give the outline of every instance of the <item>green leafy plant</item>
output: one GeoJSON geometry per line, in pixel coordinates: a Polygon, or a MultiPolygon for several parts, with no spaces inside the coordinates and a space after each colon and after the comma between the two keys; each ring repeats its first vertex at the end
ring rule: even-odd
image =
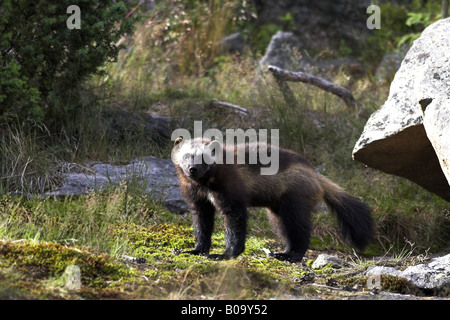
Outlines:
{"type": "Polygon", "coordinates": [[[295,29],[295,22],[293,17],[291,13],[289,12],[287,12],[281,19],[281,20],[284,24],[284,28],[288,30],[295,29]]]}
{"type": "MultiPolygon", "coordinates": [[[[42,111],[39,105],[40,92],[37,88],[31,87],[27,84],[28,78],[20,73],[21,66],[14,61],[10,61],[7,65],[0,70],[0,116],[8,112],[12,113],[15,115],[21,115],[25,112],[29,113],[34,119],[40,120],[42,116],[42,111]]],[[[0,65],[3,65],[2,58],[0,55],[0,65]]]]}
{"type": "Polygon", "coordinates": [[[371,35],[368,37],[366,49],[362,53],[364,60],[368,62],[379,61],[387,53],[391,52],[396,49],[407,43],[411,43],[420,36],[421,32],[429,25],[440,18],[441,1],[435,0],[425,2],[418,0],[414,0],[407,4],[381,3],[378,0],[375,4],[379,5],[382,13],[382,27],[371,31],[371,35]]]}
{"type": "MultiPolygon", "coordinates": [[[[407,27],[411,27],[418,26],[422,30],[424,29],[440,18],[440,14],[437,15],[431,12],[408,12],[408,17],[405,23],[407,27]]],[[[415,32],[404,35],[398,39],[397,47],[401,47],[404,43],[411,43],[420,36],[421,32],[415,32]]]]}
{"type": "Polygon", "coordinates": [[[56,123],[69,112],[75,112],[81,104],[77,90],[89,76],[100,71],[100,67],[107,61],[115,61],[120,47],[115,44],[122,36],[132,30],[132,20],[125,18],[126,8],[121,1],[105,0],[98,1],[84,0],[76,2],[80,9],[81,29],[68,29],[66,21],[70,16],[66,10],[74,2],[69,0],[53,1],[4,0],[0,5],[0,116],[8,112],[16,114],[22,118],[28,117],[36,121],[47,120],[56,123]]]}

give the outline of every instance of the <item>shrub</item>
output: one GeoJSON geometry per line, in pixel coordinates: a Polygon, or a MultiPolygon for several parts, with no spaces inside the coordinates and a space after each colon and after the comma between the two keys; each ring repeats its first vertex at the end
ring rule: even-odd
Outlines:
{"type": "Polygon", "coordinates": [[[80,104],[78,90],[83,81],[91,75],[100,71],[100,67],[107,61],[115,61],[119,48],[116,44],[121,37],[132,29],[133,21],[125,18],[126,8],[122,1],[104,0],[81,0],[76,2],[80,9],[81,29],[69,29],[66,22],[72,13],[67,13],[67,8],[74,3],[70,0],[35,1],[17,0],[3,0],[0,5],[0,116],[9,113],[17,114],[21,118],[31,118],[32,120],[56,123],[69,112],[76,112],[80,104]]]}

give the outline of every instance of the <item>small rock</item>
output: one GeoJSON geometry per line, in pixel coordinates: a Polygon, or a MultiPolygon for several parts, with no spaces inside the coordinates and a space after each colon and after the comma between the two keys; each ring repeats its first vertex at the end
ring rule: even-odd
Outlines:
{"type": "Polygon", "coordinates": [[[401,271],[400,271],[395,268],[391,267],[380,266],[376,266],[371,268],[370,268],[366,271],[366,275],[384,275],[397,276],[397,277],[401,276],[401,271]]]}
{"type": "Polygon", "coordinates": [[[344,263],[341,259],[335,256],[330,255],[326,254],[320,254],[311,266],[313,270],[320,269],[328,265],[332,266],[334,268],[339,268],[343,267],[344,263]]]}
{"type": "Polygon", "coordinates": [[[81,270],[79,266],[75,265],[69,265],[65,270],[63,276],[62,274],[61,279],[64,283],[65,288],[69,290],[77,290],[81,288],[81,270]]]}
{"type": "Polygon", "coordinates": [[[225,37],[220,41],[217,44],[221,50],[227,53],[244,53],[245,49],[246,43],[245,37],[239,32],[237,32],[232,34],[225,37]]]}
{"type": "Polygon", "coordinates": [[[405,278],[409,283],[421,289],[425,289],[438,290],[444,287],[450,287],[450,254],[442,257],[431,259],[428,263],[411,266],[402,271],[392,267],[376,266],[366,271],[366,275],[387,275],[405,278]]]}
{"type": "Polygon", "coordinates": [[[274,65],[280,68],[287,69],[293,71],[309,71],[311,67],[309,58],[302,54],[302,49],[303,47],[296,36],[291,32],[284,32],[278,31],[272,38],[266,50],[265,54],[259,62],[259,66],[261,70],[266,70],[268,65],[274,65]]]}
{"type": "Polygon", "coordinates": [[[446,286],[450,286],[450,253],[448,255],[430,260],[427,264],[420,264],[415,266],[411,266],[406,269],[402,272],[402,276],[407,279],[407,281],[418,287],[422,289],[439,289],[446,286]]]}
{"type": "Polygon", "coordinates": [[[135,257],[127,255],[122,255],[124,262],[129,262],[139,264],[143,264],[147,262],[145,258],[141,257],[135,257]]]}
{"type": "Polygon", "coordinates": [[[410,48],[410,44],[405,44],[399,49],[385,55],[377,68],[375,75],[375,79],[381,82],[391,80],[397,71],[400,67],[402,61],[406,55],[410,48]]]}
{"type": "Polygon", "coordinates": [[[131,112],[127,110],[115,110],[105,109],[101,111],[101,117],[99,119],[108,130],[107,134],[116,139],[130,139],[138,135],[138,136],[144,134],[149,136],[161,138],[165,141],[171,137],[172,122],[173,122],[172,118],[157,115],[153,115],[145,113],[131,112]]]}
{"type": "Polygon", "coordinates": [[[122,258],[126,261],[131,262],[135,262],[136,260],[136,258],[128,255],[122,255],[122,258]]]}

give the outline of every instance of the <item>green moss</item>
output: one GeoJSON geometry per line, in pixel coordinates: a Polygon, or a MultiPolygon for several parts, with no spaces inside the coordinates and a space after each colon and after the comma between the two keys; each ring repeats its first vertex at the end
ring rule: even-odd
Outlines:
{"type": "Polygon", "coordinates": [[[331,264],[328,264],[323,267],[322,268],[313,270],[314,273],[319,274],[330,274],[335,272],[338,267],[331,264]]]}
{"type": "MultiPolygon", "coordinates": [[[[31,277],[27,277],[27,276],[19,272],[13,268],[4,268],[0,267],[0,299],[56,299],[60,298],[54,292],[47,290],[45,286],[41,284],[42,283],[31,277]]],[[[0,264],[4,264],[4,260],[0,259],[0,264]]]]}
{"type": "Polygon", "coordinates": [[[343,286],[353,287],[353,286],[357,285],[365,287],[366,286],[367,278],[369,277],[365,276],[355,276],[347,277],[335,276],[334,278],[338,281],[338,285],[343,286]]]}
{"type": "Polygon", "coordinates": [[[422,294],[418,288],[410,284],[405,278],[386,275],[381,275],[381,282],[382,290],[390,292],[400,293],[403,294],[407,294],[422,295],[422,294]]]}
{"type": "Polygon", "coordinates": [[[79,247],[70,247],[56,243],[48,242],[30,242],[26,241],[16,242],[10,242],[0,241],[0,252],[2,264],[7,267],[13,267],[18,270],[36,278],[59,277],[69,265],[77,265],[81,270],[81,284],[96,287],[104,287],[108,281],[116,281],[120,279],[131,275],[131,271],[125,266],[114,262],[109,256],[92,252],[85,248],[79,247]]]}
{"type": "MultiPolygon", "coordinates": [[[[408,282],[405,278],[392,276],[388,275],[380,275],[380,288],[377,289],[380,291],[385,291],[394,293],[407,294],[411,294],[419,296],[422,296],[423,294],[419,289],[408,282]]],[[[367,289],[368,276],[355,276],[353,277],[346,277],[340,278],[336,277],[339,285],[344,286],[352,287],[358,285],[363,288],[367,289]]]]}
{"type": "Polygon", "coordinates": [[[155,226],[145,227],[132,224],[128,224],[126,225],[120,225],[115,227],[113,231],[117,237],[124,237],[132,243],[134,248],[143,247],[154,250],[161,250],[158,252],[164,252],[176,248],[187,249],[195,244],[191,227],[184,226],[165,224],[155,226]]]}
{"type": "MultiPolygon", "coordinates": [[[[292,279],[299,276],[302,272],[297,265],[267,257],[262,248],[269,246],[265,239],[249,236],[244,254],[235,259],[224,261],[215,261],[203,256],[195,256],[182,253],[182,251],[192,249],[195,243],[191,225],[180,225],[163,224],[154,226],[121,225],[114,228],[115,234],[128,242],[128,254],[146,259],[143,274],[148,280],[166,288],[170,292],[175,290],[176,294],[181,294],[177,288],[183,287],[190,288],[183,292],[183,296],[197,296],[201,294],[207,296],[216,296],[215,288],[220,291],[231,291],[223,294],[231,298],[250,298],[259,297],[263,294],[269,294],[276,295],[276,288],[293,286],[292,279]]],[[[224,249],[224,231],[214,232],[213,239],[213,249],[210,253],[222,253],[224,249]]]]}

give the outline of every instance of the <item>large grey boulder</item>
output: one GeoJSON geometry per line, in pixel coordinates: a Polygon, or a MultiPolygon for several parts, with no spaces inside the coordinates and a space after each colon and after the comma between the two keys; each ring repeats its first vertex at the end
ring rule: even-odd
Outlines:
{"type": "Polygon", "coordinates": [[[354,159],[379,170],[407,178],[450,202],[450,46],[450,18],[444,20],[440,20],[430,25],[414,43],[404,59],[391,84],[389,96],[384,105],[369,118],[362,134],[355,146],[353,152],[354,159]]]}
{"type": "Polygon", "coordinates": [[[156,200],[160,200],[170,211],[178,213],[188,210],[181,194],[175,168],[171,159],[160,159],[153,157],[142,157],[131,162],[125,165],[115,165],[103,163],[98,163],[88,164],[84,167],[76,166],[77,169],[70,172],[65,175],[63,185],[58,189],[46,193],[45,196],[61,196],[82,195],[97,190],[106,189],[111,187],[118,186],[123,182],[131,182],[143,189],[145,193],[151,194],[156,200]]]}

